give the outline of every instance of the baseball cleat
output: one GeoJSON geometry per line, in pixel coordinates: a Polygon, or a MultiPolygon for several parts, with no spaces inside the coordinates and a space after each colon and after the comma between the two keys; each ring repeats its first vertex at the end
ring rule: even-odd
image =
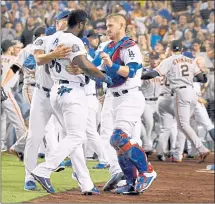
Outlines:
{"type": "Polygon", "coordinates": [[[53,171],[55,172],[59,172],[64,170],[65,169],[65,165],[64,162],[65,161],[61,162],[59,166],[53,171]]]}
{"type": "Polygon", "coordinates": [[[34,181],[28,181],[26,182],[25,182],[24,186],[24,190],[29,191],[37,190],[35,189],[37,188],[36,185],[34,181]]]}
{"type": "Polygon", "coordinates": [[[137,182],[135,186],[135,191],[141,193],[147,190],[155,179],[156,179],[157,175],[158,174],[154,171],[151,172],[153,173],[143,173],[138,176],[137,182]]]}
{"type": "Polygon", "coordinates": [[[41,177],[36,175],[32,173],[31,174],[34,178],[43,188],[45,190],[49,193],[55,193],[55,191],[51,184],[50,179],[48,178],[41,177]]]}
{"type": "Polygon", "coordinates": [[[161,161],[165,161],[166,159],[167,158],[163,155],[157,155],[158,160],[161,161]]]}
{"type": "Polygon", "coordinates": [[[94,186],[93,189],[92,189],[89,191],[83,192],[84,195],[99,195],[100,193],[98,189],[94,186]]]}
{"type": "Polygon", "coordinates": [[[17,152],[12,146],[10,149],[10,152],[14,154],[18,157],[21,162],[25,161],[24,160],[24,153],[20,152],[17,152]]]}
{"type": "Polygon", "coordinates": [[[105,169],[110,167],[110,165],[108,164],[104,164],[98,163],[97,165],[92,167],[92,169],[105,169]]]}
{"type": "Polygon", "coordinates": [[[183,160],[178,160],[173,157],[172,158],[172,162],[177,163],[181,163],[182,161],[183,160]]]}
{"type": "Polygon", "coordinates": [[[38,158],[44,159],[45,158],[45,154],[43,153],[39,153],[38,156],[38,158]]]}
{"type": "Polygon", "coordinates": [[[104,186],[102,190],[105,191],[110,191],[116,188],[119,181],[124,179],[124,175],[121,171],[120,173],[114,174],[111,178],[104,186]]]}
{"type": "Polygon", "coordinates": [[[68,160],[67,160],[64,162],[66,167],[72,167],[72,164],[70,159],[68,160]]]}
{"type": "Polygon", "coordinates": [[[139,193],[140,192],[136,192],[134,186],[130,184],[127,184],[123,186],[117,188],[110,192],[112,192],[117,194],[130,195],[138,195],[139,193]]]}
{"type": "Polygon", "coordinates": [[[208,156],[210,155],[210,151],[204,153],[202,153],[199,155],[200,161],[199,159],[198,163],[203,163],[208,156]]]}

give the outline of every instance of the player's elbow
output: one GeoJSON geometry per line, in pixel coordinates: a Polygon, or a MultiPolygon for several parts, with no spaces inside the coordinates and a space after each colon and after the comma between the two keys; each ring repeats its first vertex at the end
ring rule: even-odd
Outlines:
{"type": "Polygon", "coordinates": [[[9,68],[14,72],[12,73],[16,74],[16,72],[20,70],[20,67],[15,64],[14,64],[9,68]]]}
{"type": "Polygon", "coordinates": [[[202,73],[197,74],[194,78],[195,83],[196,82],[205,83],[207,82],[207,78],[206,74],[202,73]]]}

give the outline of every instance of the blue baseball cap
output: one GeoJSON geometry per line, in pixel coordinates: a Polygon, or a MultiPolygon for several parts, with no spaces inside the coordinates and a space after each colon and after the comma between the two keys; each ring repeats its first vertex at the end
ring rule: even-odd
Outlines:
{"type": "Polygon", "coordinates": [[[56,32],[56,28],[57,27],[54,26],[46,28],[45,33],[46,37],[47,36],[54,34],[56,32]]]}
{"type": "Polygon", "coordinates": [[[183,55],[189,58],[194,59],[194,57],[192,53],[192,52],[187,51],[183,53],[183,55]]]}
{"type": "Polygon", "coordinates": [[[59,13],[56,17],[56,20],[60,20],[68,17],[71,12],[68,10],[64,11],[63,11],[59,13]]]}

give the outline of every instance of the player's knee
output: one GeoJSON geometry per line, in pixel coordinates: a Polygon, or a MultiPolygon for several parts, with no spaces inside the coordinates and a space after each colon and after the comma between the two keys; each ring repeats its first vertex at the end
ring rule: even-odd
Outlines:
{"type": "Polygon", "coordinates": [[[116,149],[125,145],[128,141],[128,136],[125,132],[120,129],[115,129],[110,139],[110,143],[112,147],[113,146],[116,149]]]}

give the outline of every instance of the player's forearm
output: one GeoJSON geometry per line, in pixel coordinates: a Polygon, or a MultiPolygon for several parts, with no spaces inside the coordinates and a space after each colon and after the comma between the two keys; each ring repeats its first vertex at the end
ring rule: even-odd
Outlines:
{"type": "Polygon", "coordinates": [[[38,54],[34,55],[37,65],[42,65],[47,64],[52,61],[52,60],[56,58],[56,57],[53,52],[51,52],[47,54],[38,54]]]}
{"type": "Polygon", "coordinates": [[[119,74],[119,75],[124,77],[128,77],[129,73],[129,67],[127,66],[120,66],[119,71],[118,69],[117,74],[119,74]]]}
{"type": "Polygon", "coordinates": [[[154,78],[160,75],[159,74],[157,71],[153,70],[151,71],[144,71],[142,74],[141,78],[142,80],[146,80],[154,78]]]}
{"type": "Polygon", "coordinates": [[[73,63],[79,67],[79,68],[83,70],[84,74],[92,78],[96,78],[101,79],[105,78],[105,75],[93,65],[90,61],[86,59],[86,56],[82,55],[80,55],[78,56],[73,59],[73,63]]]}

